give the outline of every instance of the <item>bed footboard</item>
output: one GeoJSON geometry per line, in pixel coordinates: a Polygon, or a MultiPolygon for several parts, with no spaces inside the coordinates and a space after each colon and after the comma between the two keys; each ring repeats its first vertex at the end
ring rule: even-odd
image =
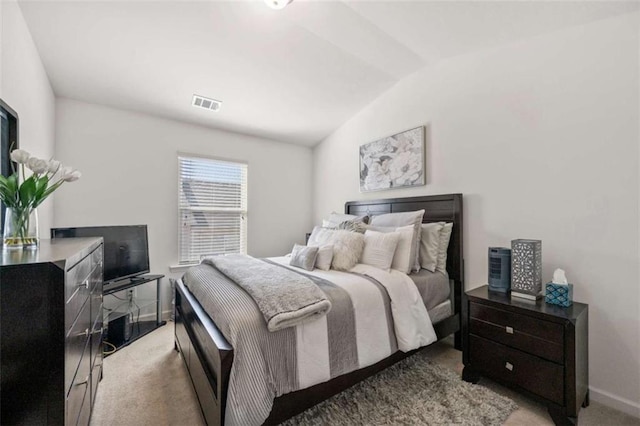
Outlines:
{"type": "Polygon", "coordinates": [[[181,354],[186,366],[199,401],[204,418],[208,425],[223,425],[229,376],[233,360],[233,349],[220,331],[180,280],[176,283],[175,300],[175,347],[181,354]]]}

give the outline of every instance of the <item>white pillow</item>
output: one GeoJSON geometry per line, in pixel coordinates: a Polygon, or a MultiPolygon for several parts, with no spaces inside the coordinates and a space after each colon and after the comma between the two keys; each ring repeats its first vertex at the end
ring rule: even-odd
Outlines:
{"type": "Polygon", "coordinates": [[[407,274],[411,273],[413,265],[413,253],[414,247],[413,245],[414,229],[413,225],[409,225],[402,227],[396,228],[396,232],[398,232],[400,236],[391,267],[391,268],[407,274]]]}
{"type": "Polygon", "coordinates": [[[315,226],[307,242],[307,246],[319,246],[323,245],[328,242],[332,235],[333,230],[323,227],[315,226]]]}
{"type": "Polygon", "coordinates": [[[325,270],[325,271],[330,269],[333,256],[333,245],[323,245],[319,247],[318,253],[316,258],[315,267],[321,270],[325,270]]]}
{"type": "Polygon", "coordinates": [[[370,221],[370,225],[387,227],[391,226],[400,227],[409,225],[413,226],[414,233],[412,238],[412,249],[411,254],[412,262],[408,274],[412,270],[418,271],[420,268],[419,249],[420,245],[421,225],[425,210],[420,210],[407,212],[391,213],[373,216],[370,221]]]}
{"type": "Polygon", "coordinates": [[[386,233],[368,230],[364,233],[364,247],[360,263],[367,264],[389,272],[394,256],[400,237],[400,232],[394,232],[386,233]]]}
{"type": "Polygon", "coordinates": [[[331,265],[333,269],[346,271],[352,269],[360,260],[364,246],[364,235],[359,233],[352,232],[344,230],[334,230],[329,241],[333,246],[333,257],[331,265]]]}
{"type": "Polygon", "coordinates": [[[446,273],[447,253],[449,243],[452,231],[453,223],[443,223],[443,226],[440,231],[440,240],[438,252],[438,258],[436,270],[443,273],[446,273]]]}
{"type": "Polygon", "coordinates": [[[430,271],[431,272],[435,272],[437,267],[440,241],[440,232],[443,227],[444,223],[440,222],[436,223],[430,223],[422,224],[422,229],[419,254],[421,267],[430,271]]]}

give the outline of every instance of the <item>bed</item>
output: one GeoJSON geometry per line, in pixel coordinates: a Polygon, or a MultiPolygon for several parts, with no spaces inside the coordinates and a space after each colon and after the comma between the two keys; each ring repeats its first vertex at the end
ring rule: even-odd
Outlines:
{"type": "MultiPolygon", "coordinates": [[[[177,282],[176,289],[175,334],[175,348],[181,353],[194,387],[206,422],[210,425],[224,424],[228,387],[234,359],[234,349],[194,295],[181,280],[177,282]]],[[[356,215],[374,215],[386,213],[406,212],[424,209],[423,223],[444,221],[453,223],[453,230],[448,248],[447,271],[450,288],[445,301],[438,301],[429,311],[438,340],[453,334],[455,347],[461,349],[461,311],[463,292],[463,278],[462,233],[462,194],[442,195],[379,200],[355,201],[345,203],[345,213],[356,215]],[[438,317],[433,319],[437,312],[438,317]]],[[[412,354],[415,350],[408,352],[397,352],[371,365],[333,378],[321,383],[276,397],[265,424],[277,424],[330,397],[412,354]]],[[[420,291],[420,282],[435,279],[427,276],[411,277],[420,291]]],[[[421,290],[421,296],[427,290],[421,290]]]]}

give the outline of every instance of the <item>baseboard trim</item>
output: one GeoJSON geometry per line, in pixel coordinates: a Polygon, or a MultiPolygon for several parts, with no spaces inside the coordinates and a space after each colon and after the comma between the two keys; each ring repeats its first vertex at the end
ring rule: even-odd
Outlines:
{"type": "Polygon", "coordinates": [[[620,411],[637,418],[640,418],[640,404],[636,402],[632,401],[593,387],[590,387],[590,398],[593,400],[620,411]]]}

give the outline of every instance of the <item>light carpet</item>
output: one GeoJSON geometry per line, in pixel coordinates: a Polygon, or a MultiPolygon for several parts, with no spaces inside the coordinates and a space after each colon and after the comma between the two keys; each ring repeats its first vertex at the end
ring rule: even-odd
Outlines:
{"type": "MultiPolygon", "coordinates": [[[[171,322],[105,359],[104,364],[104,377],[99,386],[91,426],[203,426],[204,424],[196,398],[180,355],[175,351],[173,342],[174,324],[171,322]]],[[[515,401],[520,408],[514,411],[505,421],[505,426],[554,426],[545,406],[520,394],[483,378],[479,384],[515,401]]],[[[590,406],[580,411],[579,422],[581,426],[640,426],[640,420],[592,400],[590,406]]],[[[426,348],[420,353],[439,367],[451,371],[459,377],[462,370],[461,353],[453,348],[451,339],[445,339],[426,348]]]]}
{"type": "Polygon", "coordinates": [[[329,399],[317,405],[283,424],[287,426],[328,425],[336,426],[357,425],[451,425],[478,426],[501,425],[518,406],[512,401],[484,387],[463,382],[458,374],[433,364],[424,353],[420,352],[329,399]]]}

